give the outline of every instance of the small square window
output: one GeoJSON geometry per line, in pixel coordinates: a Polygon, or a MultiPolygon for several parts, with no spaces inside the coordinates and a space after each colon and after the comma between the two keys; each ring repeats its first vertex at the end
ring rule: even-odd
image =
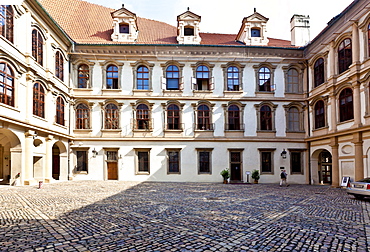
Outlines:
{"type": "Polygon", "coordinates": [[[119,27],[119,31],[120,33],[129,34],[129,25],[127,24],[120,24],[119,27]]]}

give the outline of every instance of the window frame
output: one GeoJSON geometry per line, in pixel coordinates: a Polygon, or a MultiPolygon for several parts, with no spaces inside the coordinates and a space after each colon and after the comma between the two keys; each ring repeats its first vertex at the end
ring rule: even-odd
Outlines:
{"type": "Polygon", "coordinates": [[[15,81],[16,77],[15,76],[15,70],[6,62],[0,62],[0,66],[4,63],[4,70],[1,70],[1,67],[0,70],[0,103],[8,105],[14,107],[15,95],[15,81]],[[7,95],[8,92],[10,92],[11,96],[7,95]],[[9,79],[11,83],[9,86],[9,79]]]}
{"type": "Polygon", "coordinates": [[[150,103],[149,105],[145,103],[141,102],[135,105],[134,104],[135,112],[134,121],[134,125],[133,130],[136,131],[152,131],[152,117],[151,112],[152,106],[150,103]],[[142,108],[145,106],[147,109],[142,108]]]}
{"type": "Polygon", "coordinates": [[[116,104],[113,102],[107,102],[104,107],[104,130],[119,130],[120,128],[120,106],[116,104]]]}
{"type": "Polygon", "coordinates": [[[338,98],[339,114],[339,122],[343,122],[351,120],[355,119],[354,118],[354,112],[353,95],[353,91],[351,88],[347,87],[348,88],[344,88],[340,93],[338,98]],[[351,100],[349,101],[346,100],[350,97],[351,97],[351,100]],[[345,103],[343,104],[342,105],[343,98],[345,103]],[[350,94],[347,92],[350,91],[350,94]]]}
{"type": "Polygon", "coordinates": [[[64,99],[60,96],[58,96],[56,100],[56,123],[60,125],[65,126],[65,104],[64,99]]]}
{"type": "Polygon", "coordinates": [[[139,149],[135,149],[136,167],[136,175],[150,175],[150,156],[151,148],[137,148],[139,149]],[[146,157],[144,157],[144,160],[141,160],[140,154],[146,154],[146,157]],[[142,169],[143,168],[145,169],[142,169]]]}
{"type": "Polygon", "coordinates": [[[79,174],[88,174],[88,153],[89,153],[88,149],[77,149],[76,151],[75,149],[76,161],[76,173],[79,174]],[[79,164],[81,161],[79,161],[79,157],[80,159],[79,155],[83,155],[82,156],[82,164],[82,168],[79,164]]]}
{"type": "Polygon", "coordinates": [[[314,113],[315,125],[314,123],[315,128],[313,129],[318,129],[326,127],[326,115],[325,102],[322,100],[317,100],[314,106],[314,113]],[[322,112],[323,113],[318,114],[317,112],[319,108],[322,112]],[[318,105],[321,104],[322,102],[322,107],[319,107],[318,109],[318,105]]]}
{"type": "Polygon", "coordinates": [[[257,113],[257,132],[270,132],[274,133],[276,132],[275,117],[276,113],[276,109],[278,105],[276,105],[270,102],[262,102],[262,103],[254,105],[257,113]],[[271,125],[272,129],[270,130],[262,129],[262,119],[265,119],[262,117],[261,108],[265,106],[267,106],[270,108],[271,116],[271,125]]]}
{"type": "Polygon", "coordinates": [[[110,64],[106,66],[106,84],[105,89],[114,90],[120,89],[119,88],[119,69],[117,65],[113,64],[110,64]],[[110,81],[112,82],[110,85],[110,81]],[[116,78],[115,76],[116,73],[116,78]]]}
{"type": "Polygon", "coordinates": [[[193,70],[193,77],[191,78],[192,88],[193,92],[212,92],[213,89],[214,91],[214,82],[213,71],[214,65],[207,62],[198,62],[198,63],[191,65],[191,66],[193,70]],[[208,78],[198,78],[198,73],[201,73],[201,77],[207,77],[203,75],[207,73],[207,71],[198,71],[199,66],[200,67],[204,68],[205,66],[208,70],[208,78]],[[206,89],[203,89],[203,81],[206,81],[206,89]],[[202,89],[199,89],[199,85],[201,85],[202,89]]]}
{"type": "Polygon", "coordinates": [[[14,43],[14,11],[11,5],[0,5],[1,10],[0,11],[0,23],[4,24],[3,25],[2,28],[0,25],[0,35],[1,35],[10,42],[13,43],[14,43]]]}
{"type": "Polygon", "coordinates": [[[181,174],[181,148],[168,148],[170,149],[166,149],[167,165],[167,174],[181,174]],[[172,161],[170,153],[177,153],[177,159],[173,160],[172,161]],[[171,171],[172,164],[175,164],[173,165],[177,166],[177,170],[173,171],[171,171]]]}
{"type": "Polygon", "coordinates": [[[288,149],[288,150],[290,153],[290,174],[299,174],[303,175],[304,173],[304,161],[303,163],[304,155],[304,150],[294,149],[288,149]],[[299,161],[298,163],[294,160],[297,155],[299,156],[299,161]],[[295,170],[295,165],[299,166],[299,170],[295,170]]]}
{"type": "Polygon", "coordinates": [[[285,93],[294,94],[302,94],[302,89],[303,91],[302,84],[302,73],[298,68],[294,67],[291,67],[286,70],[285,75],[286,86],[285,93]],[[291,75],[292,71],[295,71],[296,75],[291,75]],[[292,79],[295,79],[295,81],[292,81],[292,79]]]}
{"type": "Polygon", "coordinates": [[[42,34],[38,29],[34,28],[33,27],[32,34],[32,55],[37,63],[43,66],[44,52],[44,39],[42,34]]]}
{"type": "Polygon", "coordinates": [[[43,118],[45,118],[45,102],[46,94],[45,89],[41,83],[39,82],[35,82],[33,86],[33,115],[43,118]],[[34,87],[38,86],[37,87],[37,88],[34,87]]]}
{"type": "Polygon", "coordinates": [[[195,149],[197,150],[198,175],[212,175],[212,156],[213,148],[199,148],[195,149]],[[207,153],[208,160],[203,161],[203,158],[201,157],[201,153],[207,153]],[[202,169],[203,164],[208,164],[206,168],[208,169],[205,171],[200,170],[202,169]]]}
{"type": "Polygon", "coordinates": [[[275,88],[274,79],[276,66],[269,63],[262,63],[258,65],[254,65],[253,67],[255,71],[255,76],[256,86],[255,90],[256,94],[260,93],[261,94],[274,94],[275,92],[275,88]],[[260,71],[262,68],[266,68],[269,69],[270,79],[270,90],[268,91],[261,91],[260,84],[260,71]]]}
{"type": "Polygon", "coordinates": [[[352,40],[349,38],[345,38],[339,43],[338,48],[338,52],[337,50],[338,56],[338,73],[340,74],[344,72],[349,69],[349,67],[352,63],[352,40]],[[349,40],[349,43],[345,43],[348,42],[349,40]]]}
{"type": "Polygon", "coordinates": [[[91,109],[88,104],[87,104],[83,102],[80,102],[76,104],[75,111],[75,121],[76,121],[75,125],[75,129],[80,130],[87,130],[91,129],[91,118],[90,113],[91,115],[91,109]],[[82,109],[77,108],[81,105],[85,106],[83,113],[83,115],[87,115],[87,117],[83,117],[82,119],[78,117],[79,113],[82,109]],[[77,125],[84,125],[84,127],[81,127],[77,125]],[[81,122],[83,123],[78,123],[81,122]]]}
{"type": "Polygon", "coordinates": [[[90,87],[90,67],[89,65],[85,63],[82,63],[77,65],[77,88],[82,89],[86,89],[90,87]],[[83,66],[87,68],[88,69],[81,69],[83,66]],[[83,84],[86,86],[81,86],[79,85],[83,84]],[[79,74],[81,73],[85,73],[83,75],[79,74]],[[81,79],[83,83],[80,82],[81,79]]]}
{"type": "Polygon", "coordinates": [[[259,148],[258,151],[259,151],[260,163],[260,173],[263,174],[268,174],[273,175],[274,173],[274,158],[275,150],[277,149],[269,149],[259,148]],[[267,165],[267,170],[266,168],[267,165]]]}
{"type": "Polygon", "coordinates": [[[225,75],[227,75],[226,79],[227,91],[241,91],[242,89],[240,84],[241,82],[240,73],[240,69],[236,66],[228,66],[226,70],[227,74],[225,75]],[[233,84],[236,82],[234,81],[237,81],[237,85],[233,84]],[[231,89],[230,83],[232,84],[232,88],[231,89]],[[236,69],[238,71],[233,71],[236,69]],[[231,71],[228,70],[232,69],[231,70],[231,71]],[[231,77],[230,75],[231,73],[231,77]]]}
{"type": "Polygon", "coordinates": [[[62,53],[59,51],[58,50],[55,54],[55,76],[62,81],[64,81],[64,59],[62,53]]]}
{"type": "Polygon", "coordinates": [[[319,86],[325,82],[325,61],[323,57],[319,57],[315,62],[313,67],[314,75],[314,87],[318,87],[319,86]]]}
{"type": "Polygon", "coordinates": [[[180,90],[180,70],[178,66],[172,64],[166,67],[166,90],[180,90]],[[176,80],[173,82],[177,82],[177,87],[175,88],[170,88],[169,86],[169,82],[172,80],[176,80]],[[177,68],[177,72],[176,70],[169,70],[169,68],[173,68],[175,67],[177,68]],[[174,78],[173,74],[177,73],[177,78],[174,78]],[[169,78],[169,75],[172,75],[171,78],[169,78]]]}
{"type": "Polygon", "coordinates": [[[200,131],[213,131],[212,114],[212,108],[207,104],[199,104],[196,108],[196,125],[195,130],[200,131]],[[202,110],[198,109],[201,107],[205,107],[208,109],[206,110],[202,110]]]}

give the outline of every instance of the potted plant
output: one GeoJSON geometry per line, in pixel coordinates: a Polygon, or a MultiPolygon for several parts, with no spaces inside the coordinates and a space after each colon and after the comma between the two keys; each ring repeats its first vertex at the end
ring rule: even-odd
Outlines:
{"type": "Polygon", "coordinates": [[[223,178],[223,183],[226,184],[227,184],[227,179],[230,178],[230,173],[228,168],[223,169],[220,173],[220,174],[223,178]]]}
{"type": "Polygon", "coordinates": [[[259,178],[260,180],[260,175],[258,170],[253,170],[251,176],[253,180],[254,178],[254,183],[256,183],[257,185],[259,178]]]}

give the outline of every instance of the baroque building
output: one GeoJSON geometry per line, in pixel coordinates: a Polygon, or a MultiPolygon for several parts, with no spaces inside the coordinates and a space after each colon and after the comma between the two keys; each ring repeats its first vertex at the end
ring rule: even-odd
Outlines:
{"type": "Polygon", "coordinates": [[[188,10],[177,16],[177,27],[140,17],[123,6],[116,10],[78,0],[26,0],[20,5],[2,5],[0,11],[0,175],[3,183],[14,184],[15,180],[25,185],[58,180],[93,180],[222,182],[220,172],[228,167],[233,182],[251,182],[250,172],[255,169],[261,173],[260,183],[278,183],[281,169],[288,171],[290,183],[339,185],[341,176],[348,176],[356,180],[369,175],[370,119],[369,54],[370,1],[355,1],[331,21],[317,37],[309,42],[309,16],[295,15],[291,18],[292,41],[267,37],[268,18],[255,11],[249,17],[244,17],[238,34],[224,34],[204,33],[200,31],[201,16],[188,10]]]}

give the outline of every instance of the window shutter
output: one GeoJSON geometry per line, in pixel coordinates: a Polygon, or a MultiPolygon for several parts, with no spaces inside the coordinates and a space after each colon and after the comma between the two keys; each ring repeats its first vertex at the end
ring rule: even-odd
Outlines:
{"type": "Polygon", "coordinates": [[[209,86],[210,90],[214,90],[214,77],[211,77],[210,80],[210,88],[209,86]]]}
{"type": "Polygon", "coordinates": [[[192,88],[193,90],[197,90],[197,82],[196,78],[192,77],[191,78],[192,88]]]}
{"type": "Polygon", "coordinates": [[[161,80],[162,90],[166,90],[166,78],[162,76],[161,75],[161,80]]]}
{"type": "Polygon", "coordinates": [[[179,82],[179,90],[183,90],[184,88],[184,79],[182,76],[179,80],[180,84],[179,82]]]}

